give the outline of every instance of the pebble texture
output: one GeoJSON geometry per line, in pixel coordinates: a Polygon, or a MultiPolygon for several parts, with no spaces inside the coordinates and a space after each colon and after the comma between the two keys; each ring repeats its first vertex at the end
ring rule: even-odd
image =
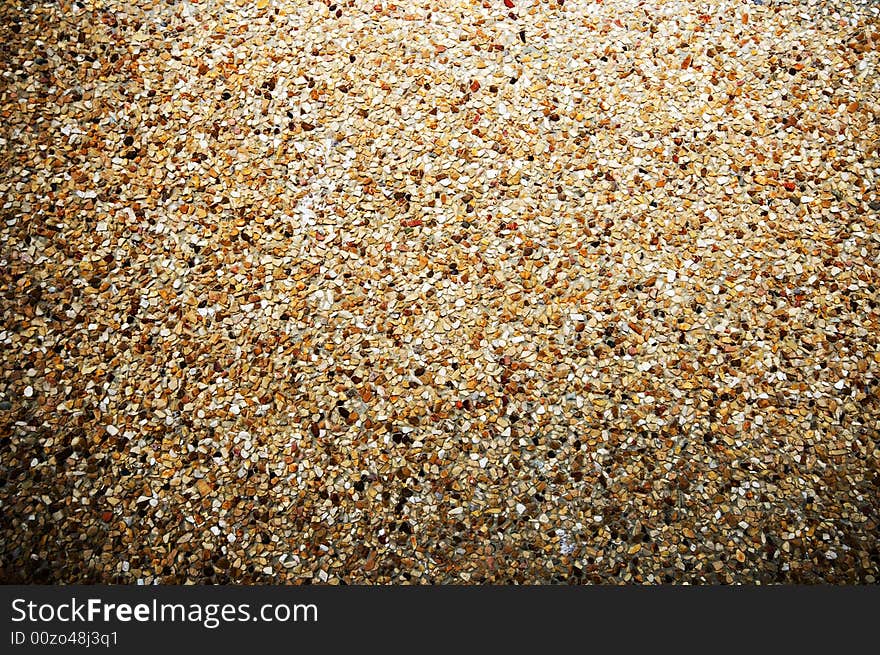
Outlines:
{"type": "Polygon", "coordinates": [[[614,0],[387,2],[12,0],[0,4],[0,578],[7,582],[235,583],[876,583],[880,568],[880,297],[880,21],[873,3],[614,0]]]}

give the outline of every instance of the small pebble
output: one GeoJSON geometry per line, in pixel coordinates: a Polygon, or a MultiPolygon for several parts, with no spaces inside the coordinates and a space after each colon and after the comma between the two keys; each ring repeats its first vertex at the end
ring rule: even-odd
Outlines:
{"type": "Polygon", "coordinates": [[[876,498],[880,362],[880,228],[877,157],[879,97],[877,3],[839,0],[781,3],[608,0],[555,2],[296,3],[285,0],[185,3],[104,0],[100,3],[0,2],[0,24],[9,27],[2,95],[2,284],[7,302],[0,331],[1,557],[4,582],[158,584],[546,584],[875,584],[879,574],[876,498]]]}

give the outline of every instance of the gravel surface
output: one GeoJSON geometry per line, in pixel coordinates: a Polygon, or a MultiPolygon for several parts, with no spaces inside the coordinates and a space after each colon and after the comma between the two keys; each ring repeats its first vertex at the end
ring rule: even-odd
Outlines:
{"type": "Polygon", "coordinates": [[[406,2],[182,1],[9,2],[0,3],[0,578],[3,582],[235,583],[876,583],[880,568],[880,277],[880,24],[876,3],[587,0],[406,2]]]}

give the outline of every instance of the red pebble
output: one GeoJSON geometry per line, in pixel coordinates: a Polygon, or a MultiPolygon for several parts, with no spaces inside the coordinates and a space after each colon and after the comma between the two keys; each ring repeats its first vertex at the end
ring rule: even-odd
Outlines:
{"type": "Polygon", "coordinates": [[[514,8],[514,2],[511,0],[504,0],[504,5],[508,8],[514,8]]]}

